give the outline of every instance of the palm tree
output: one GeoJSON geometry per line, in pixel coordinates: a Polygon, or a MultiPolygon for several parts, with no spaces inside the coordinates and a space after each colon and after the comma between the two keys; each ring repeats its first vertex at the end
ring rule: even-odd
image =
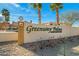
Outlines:
{"type": "Polygon", "coordinates": [[[31,6],[32,4],[33,8],[38,10],[38,19],[39,17],[38,23],[41,24],[41,12],[42,4],[40,3],[32,3],[31,6]]]}
{"type": "Polygon", "coordinates": [[[61,24],[59,22],[59,9],[62,9],[63,8],[63,4],[61,3],[52,3],[54,4],[50,4],[50,7],[52,11],[56,10],[56,12],[57,24],[57,25],[61,24]]]}
{"type": "Polygon", "coordinates": [[[10,15],[8,10],[7,9],[3,9],[2,12],[3,17],[4,15],[4,21],[8,22],[9,20],[9,15],[10,15]]]}
{"type": "Polygon", "coordinates": [[[9,15],[10,15],[8,10],[7,9],[3,9],[2,12],[2,16],[4,16],[4,24],[3,22],[5,30],[7,29],[7,24],[9,20],[9,15]]]}

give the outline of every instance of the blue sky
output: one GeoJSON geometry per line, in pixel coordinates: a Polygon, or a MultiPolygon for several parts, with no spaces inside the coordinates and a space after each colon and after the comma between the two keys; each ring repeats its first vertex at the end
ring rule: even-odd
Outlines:
{"type": "MultiPolygon", "coordinates": [[[[1,14],[1,10],[4,8],[8,9],[10,13],[10,21],[18,21],[18,17],[21,16],[23,16],[24,20],[28,21],[32,20],[34,24],[35,23],[38,23],[38,17],[37,10],[33,9],[30,5],[29,3],[16,3],[18,4],[14,3],[3,3],[1,4],[0,2],[0,16],[1,14]]],[[[56,22],[56,15],[55,11],[51,11],[50,7],[50,3],[42,3],[41,16],[42,14],[42,21],[43,23],[48,22],[56,22]]],[[[79,4],[77,3],[65,3],[63,4],[64,8],[60,10],[59,11],[60,16],[61,14],[67,11],[74,10],[79,10],[79,4]]],[[[77,22],[75,25],[79,25],[77,22]]]]}

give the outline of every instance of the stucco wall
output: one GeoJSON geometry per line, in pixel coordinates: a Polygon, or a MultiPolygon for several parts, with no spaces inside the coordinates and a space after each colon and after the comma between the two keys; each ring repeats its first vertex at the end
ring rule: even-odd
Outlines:
{"type": "MultiPolygon", "coordinates": [[[[64,25],[66,24],[59,26],[62,27],[62,33],[48,33],[48,31],[33,31],[29,33],[26,32],[26,28],[27,26],[28,25],[24,25],[26,26],[24,29],[25,29],[24,34],[24,43],[32,42],[44,40],[53,39],[66,37],[71,36],[79,35],[79,28],[77,27],[72,27],[69,25],[64,25]]],[[[7,41],[11,41],[18,40],[18,32],[0,32],[0,42],[7,41]]],[[[41,26],[39,27],[47,27],[43,25],[41,26]]],[[[52,26],[47,26],[50,27],[54,27],[52,26]]],[[[34,26],[36,26],[35,24],[34,26]]]]}
{"type": "MultiPolygon", "coordinates": [[[[24,43],[32,42],[44,40],[53,39],[67,37],[77,35],[79,35],[79,28],[71,27],[70,25],[64,24],[59,27],[62,27],[62,33],[49,33],[46,31],[33,31],[29,33],[28,34],[25,29],[25,31],[24,34],[25,32],[24,39],[24,43]]],[[[42,25],[42,26],[39,27],[46,27],[42,25]]],[[[50,25],[49,27],[51,27],[50,25]]],[[[34,26],[35,26],[35,25],[34,24],[34,26]]],[[[52,27],[53,27],[53,26],[52,25],[52,27]]],[[[26,27],[25,28],[26,30],[26,27]]]]}
{"type": "Polygon", "coordinates": [[[0,42],[9,41],[19,40],[18,39],[18,33],[16,32],[0,32],[0,42]]]}
{"type": "Polygon", "coordinates": [[[79,35],[79,27],[72,27],[71,34],[71,36],[75,35],[79,35]]]}

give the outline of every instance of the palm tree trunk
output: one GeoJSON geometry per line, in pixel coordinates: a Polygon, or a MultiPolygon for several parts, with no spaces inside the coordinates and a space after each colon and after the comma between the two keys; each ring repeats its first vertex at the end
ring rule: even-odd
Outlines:
{"type": "Polygon", "coordinates": [[[39,7],[38,10],[38,19],[39,17],[38,23],[41,24],[41,13],[39,7]]]}
{"type": "Polygon", "coordinates": [[[6,15],[5,18],[4,25],[4,29],[6,32],[6,15]]]}
{"type": "Polygon", "coordinates": [[[56,10],[56,15],[57,21],[57,25],[59,25],[59,12],[57,7],[56,10]]]}

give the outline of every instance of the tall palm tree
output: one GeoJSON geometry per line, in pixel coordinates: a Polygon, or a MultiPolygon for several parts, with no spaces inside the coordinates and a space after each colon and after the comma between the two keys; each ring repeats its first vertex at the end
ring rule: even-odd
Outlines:
{"type": "Polygon", "coordinates": [[[38,23],[41,24],[41,12],[42,4],[40,3],[32,3],[31,6],[32,4],[33,8],[38,10],[38,19],[39,17],[38,23]]]}
{"type": "Polygon", "coordinates": [[[3,17],[4,15],[4,21],[8,22],[9,20],[9,15],[10,15],[8,10],[7,9],[3,9],[2,12],[3,17]]]}
{"type": "Polygon", "coordinates": [[[62,9],[63,8],[63,4],[61,3],[53,3],[49,5],[51,6],[50,7],[52,11],[56,10],[56,13],[57,25],[61,24],[59,22],[59,9],[62,9]]]}
{"type": "Polygon", "coordinates": [[[7,29],[7,24],[9,20],[9,15],[10,15],[8,10],[7,9],[3,9],[2,12],[2,16],[4,16],[4,23],[3,21],[4,26],[3,26],[6,31],[7,29]]]}

